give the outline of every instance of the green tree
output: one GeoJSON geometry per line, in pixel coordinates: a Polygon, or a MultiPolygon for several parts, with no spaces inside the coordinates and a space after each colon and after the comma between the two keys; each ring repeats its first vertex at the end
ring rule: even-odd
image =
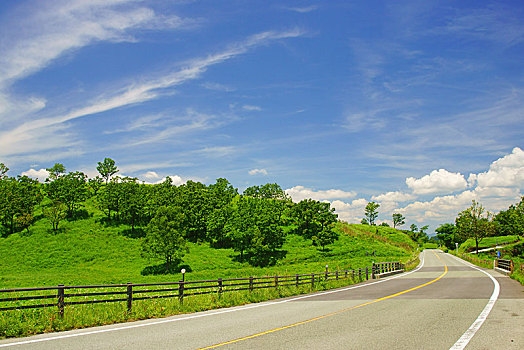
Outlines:
{"type": "Polygon", "coordinates": [[[0,221],[10,234],[14,233],[18,223],[22,229],[27,227],[27,219],[32,215],[34,208],[41,200],[39,182],[26,176],[19,176],[14,178],[3,176],[0,180],[0,221]]]}
{"type": "Polygon", "coordinates": [[[494,216],[493,221],[495,226],[495,230],[497,235],[524,235],[524,198],[523,196],[519,204],[512,205],[506,210],[501,210],[498,214],[494,216]]]}
{"type": "Polygon", "coordinates": [[[450,223],[441,224],[435,231],[437,239],[449,249],[455,249],[455,243],[460,243],[464,242],[456,235],[455,229],[455,225],[450,223]]]}
{"type": "Polygon", "coordinates": [[[8,176],[6,174],[9,170],[9,169],[4,163],[0,163],[0,180],[8,176]]]}
{"type": "Polygon", "coordinates": [[[146,235],[143,241],[142,248],[142,252],[144,256],[161,260],[165,263],[166,273],[170,272],[174,266],[172,264],[178,264],[188,250],[185,238],[184,215],[181,207],[160,207],[156,214],[146,227],[146,235]]]}
{"type": "Polygon", "coordinates": [[[87,176],[81,172],[69,172],[69,173],[56,176],[53,181],[51,181],[46,184],[45,190],[48,196],[51,200],[61,202],[67,206],[67,214],[70,218],[74,217],[76,211],[81,207],[83,202],[88,198],[87,176]]]}
{"type": "Polygon", "coordinates": [[[109,178],[115,174],[119,171],[116,165],[114,160],[109,158],[105,158],[103,162],[98,162],[97,165],[98,163],[97,169],[101,176],[105,179],[105,183],[107,184],[109,180],[109,178]]]}
{"type": "Polygon", "coordinates": [[[369,223],[366,218],[362,218],[360,223],[364,225],[369,225],[369,223]]]}
{"type": "Polygon", "coordinates": [[[482,239],[493,234],[494,228],[493,224],[490,220],[492,215],[488,212],[486,212],[483,206],[479,203],[473,200],[471,206],[457,215],[455,222],[456,229],[458,234],[465,239],[472,238],[475,240],[476,250],[478,254],[478,246],[482,239]]]}
{"type": "Polygon", "coordinates": [[[393,215],[392,213],[393,224],[394,226],[392,227],[396,228],[397,226],[401,226],[405,224],[405,218],[402,214],[398,213],[394,213],[393,215]]]}
{"type": "Polygon", "coordinates": [[[49,174],[49,179],[51,180],[55,180],[60,176],[64,174],[65,174],[66,170],[65,166],[63,164],[59,163],[55,163],[52,168],[46,168],[49,174]]]}
{"type": "Polygon", "coordinates": [[[321,246],[322,251],[325,251],[325,247],[326,245],[334,243],[339,238],[339,234],[335,231],[334,231],[332,227],[326,227],[326,228],[317,233],[316,235],[312,237],[313,245],[317,246],[321,246]]]}
{"type": "Polygon", "coordinates": [[[380,206],[380,204],[373,202],[368,202],[365,208],[365,216],[370,226],[371,225],[375,225],[375,221],[378,216],[378,212],[377,210],[380,206]]]}
{"type": "Polygon", "coordinates": [[[49,220],[52,226],[52,230],[56,233],[58,230],[59,224],[62,220],[66,218],[67,214],[67,206],[59,201],[55,200],[49,205],[43,208],[43,213],[45,217],[49,220]]]}

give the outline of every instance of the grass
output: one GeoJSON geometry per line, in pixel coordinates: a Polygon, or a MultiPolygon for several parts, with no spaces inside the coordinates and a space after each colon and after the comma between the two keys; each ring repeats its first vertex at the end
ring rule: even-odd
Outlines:
{"type": "MultiPolygon", "coordinates": [[[[493,260],[497,258],[497,251],[500,251],[502,259],[512,260],[514,264],[514,272],[509,276],[516,280],[524,286],[524,242],[522,239],[515,243],[507,245],[500,249],[486,252],[482,252],[478,254],[466,253],[459,253],[458,256],[466,260],[479,266],[492,269],[493,267],[493,260]]],[[[505,236],[508,243],[514,241],[519,236],[505,236]]],[[[449,252],[456,255],[454,250],[449,252]]],[[[499,239],[504,237],[498,237],[499,239]]]]}
{"type": "MultiPolygon", "coordinates": [[[[508,236],[484,237],[479,243],[479,249],[482,249],[496,246],[500,244],[510,243],[519,240],[519,236],[515,235],[508,236]]],[[[468,252],[476,249],[475,240],[472,238],[470,238],[459,246],[459,252],[468,252]]]]}
{"type": "MultiPolygon", "coordinates": [[[[181,274],[161,275],[143,275],[144,268],[161,263],[140,256],[141,238],[134,238],[129,235],[130,227],[126,225],[107,225],[103,223],[104,214],[88,201],[85,214],[82,219],[62,222],[58,233],[51,232],[49,222],[42,218],[38,210],[35,214],[37,219],[27,232],[16,233],[0,240],[0,289],[28,287],[56,286],[60,284],[73,285],[142,283],[172,282],[181,280],[181,274]]],[[[373,262],[398,261],[406,262],[415,258],[417,245],[406,235],[392,228],[342,223],[338,223],[336,229],[340,234],[339,240],[322,251],[312,245],[312,241],[295,234],[288,234],[282,250],[288,253],[274,266],[262,268],[239,262],[237,253],[230,249],[215,249],[204,243],[189,243],[190,252],[185,256],[182,263],[188,272],[185,280],[205,280],[209,279],[301,274],[324,272],[326,264],[330,270],[348,270],[368,266],[373,262]]],[[[0,312],[0,337],[24,336],[39,333],[184,313],[242,304],[313,291],[311,287],[304,286],[248,292],[225,293],[219,300],[213,295],[187,297],[182,306],[170,299],[133,302],[133,312],[128,313],[123,302],[85,306],[67,306],[64,319],[58,318],[56,308],[0,312]]],[[[315,291],[354,283],[351,279],[319,283],[315,291]]]]}
{"type": "Polygon", "coordinates": [[[128,312],[125,302],[90,305],[84,305],[66,306],[64,313],[64,318],[60,317],[56,308],[6,311],[0,313],[0,338],[27,336],[42,333],[61,331],[92,326],[100,326],[115,323],[162,317],[240,305],[307,293],[315,291],[320,291],[344,286],[357,282],[349,279],[323,281],[315,284],[313,289],[310,284],[305,285],[263,289],[251,291],[244,291],[219,294],[210,294],[187,297],[182,304],[176,299],[159,299],[140,301],[134,301],[132,311],[128,312]]]}

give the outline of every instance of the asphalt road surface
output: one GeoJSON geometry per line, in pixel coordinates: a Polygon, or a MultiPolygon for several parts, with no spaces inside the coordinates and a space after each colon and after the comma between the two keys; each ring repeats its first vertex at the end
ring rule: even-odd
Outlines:
{"type": "Polygon", "coordinates": [[[524,349],[524,287],[505,276],[491,270],[480,269],[452,256],[436,250],[427,250],[421,254],[422,264],[414,271],[335,290],[238,307],[152,320],[148,320],[73,331],[0,341],[0,349],[250,349],[524,349]]]}

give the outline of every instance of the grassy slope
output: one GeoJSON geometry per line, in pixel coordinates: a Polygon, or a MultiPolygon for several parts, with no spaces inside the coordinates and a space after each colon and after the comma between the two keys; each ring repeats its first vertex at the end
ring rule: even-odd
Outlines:
{"type": "MultiPolygon", "coordinates": [[[[479,244],[479,249],[482,249],[496,246],[497,245],[503,243],[513,242],[519,239],[520,236],[514,235],[512,236],[507,236],[487,237],[483,238],[479,244]]],[[[459,246],[459,252],[467,252],[475,249],[475,240],[472,238],[470,238],[459,246]]]]}
{"type": "MultiPolygon", "coordinates": [[[[88,203],[87,208],[90,215],[87,219],[61,223],[63,231],[57,234],[48,231],[49,223],[44,219],[40,219],[30,229],[30,233],[17,233],[6,238],[0,238],[0,288],[10,288],[64,284],[68,285],[155,282],[179,280],[181,276],[173,275],[141,275],[141,271],[147,266],[159,263],[140,256],[141,239],[125,237],[122,232],[129,228],[125,225],[117,226],[105,226],[99,223],[104,214],[88,203]]],[[[338,241],[323,252],[311,245],[311,241],[294,234],[289,234],[283,248],[288,254],[275,266],[264,268],[256,268],[235,260],[236,254],[232,249],[214,249],[205,244],[190,244],[190,253],[185,256],[183,264],[189,265],[193,271],[185,276],[192,280],[215,278],[239,277],[316,272],[322,272],[326,264],[332,269],[348,269],[371,265],[371,261],[408,260],[416,246],[405,234],[391,228],[379,228],[362,225],[352,225],[339,223],[337,229],[341,234],[338,241]],[[374,251],[376,256],[365,255],[374,251]]]]}

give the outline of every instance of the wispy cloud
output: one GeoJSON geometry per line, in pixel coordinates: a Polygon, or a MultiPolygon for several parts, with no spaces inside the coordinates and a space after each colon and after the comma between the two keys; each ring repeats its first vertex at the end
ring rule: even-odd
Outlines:
{"type": "Polygon", "coordinates": [[[206,82],[201,85],[201,86],[205,88],[205,89],[217,91],[226,92],[232,92],[236,90],[235,88],[230,86],[214,82],[206,82]]]}
{"type": "Polygon", "coordinates": [[[318,9],[318,6],[314,5],[310,5],[312,6],[302,7],[285,7],[287,10],[299,13],[307,13],[312,12],[318,9]]]}
{"type": "MultiPolygon", "coordinates": [[[[299,29],[293,29],[288,31],[268,31],[253,35],[241,42],[233,44],[223,51],[200,58],[193,59],[182,64],[180,68],[169,73],[154,77],[144,78],[139,82],[133,83],[123,87],[113,94],[103,94],[86,105],[72,110],[68,113],[54,117],[43,118],[24,123],[12,129],[0,134],[0,138],[7,149],[14,149],[8,146],[14,144],[20,140],[32,140],[36,130],[40,130],[57,125],[62,125],[69,121],[126,106],[145,102],[157,98],[164,93],[167,89],[197,78],[211,66],[221,63],[234,57],[245,53],[253,48],[276,40],[301,36],[304,32],[299,29]]],[[[209,117],[199,116],[189,124],[181,126],[174,126],[152,136],[135,141],[134,145],[153,142],[168,138],[176,134],[190,130],[209,127],[209,117]]],[[[27,144],[34,144],[34,141],[27,144]]]]}
{"type": "Polygon", "coordinates": [[[259,175],[268,175],[268,173],[266,169],[253,169],[249,171],[248,174],[252,176],[259,175]]]}
{"type": "Polygon", "coordinates": [[[158,16],[152,9],[138,6],[136,1],[115,0],[101,1],[77,1],[34,2],[27,6],[38,7],[24,13],[23,20],[7,20],[0,27],[3,34],[0,46],[2,53],[0,57],[0,86],[29,75],[44,68],[66,52],[86,46],[98,41],[134,41],[131,31],[135,29],[156,27],[157,28],[176,28],[184,25],[184,19],[175,16],[167,17],[158,16]]]}
{"type": "Polygon", "coordinates": [[[252,105],[243,105],[242,108],[243,109],[247,111],[261,111],[262,109],[261,107],[252,105]]]}
{"type": "Polygon", "coordinates": [[[435,34],[447,33],[451,33],[456,36],[470,37],[476,39],[486,40],[508,46],[513,46],[524,42],[524,25],[522,21],[522,11],[519,11],[514,8],[510,10],[500,5],[489,5],[487,7],[461,13],[456,16],[449,18],[448,23],[443,27],[435,29],[435,34]]]}

